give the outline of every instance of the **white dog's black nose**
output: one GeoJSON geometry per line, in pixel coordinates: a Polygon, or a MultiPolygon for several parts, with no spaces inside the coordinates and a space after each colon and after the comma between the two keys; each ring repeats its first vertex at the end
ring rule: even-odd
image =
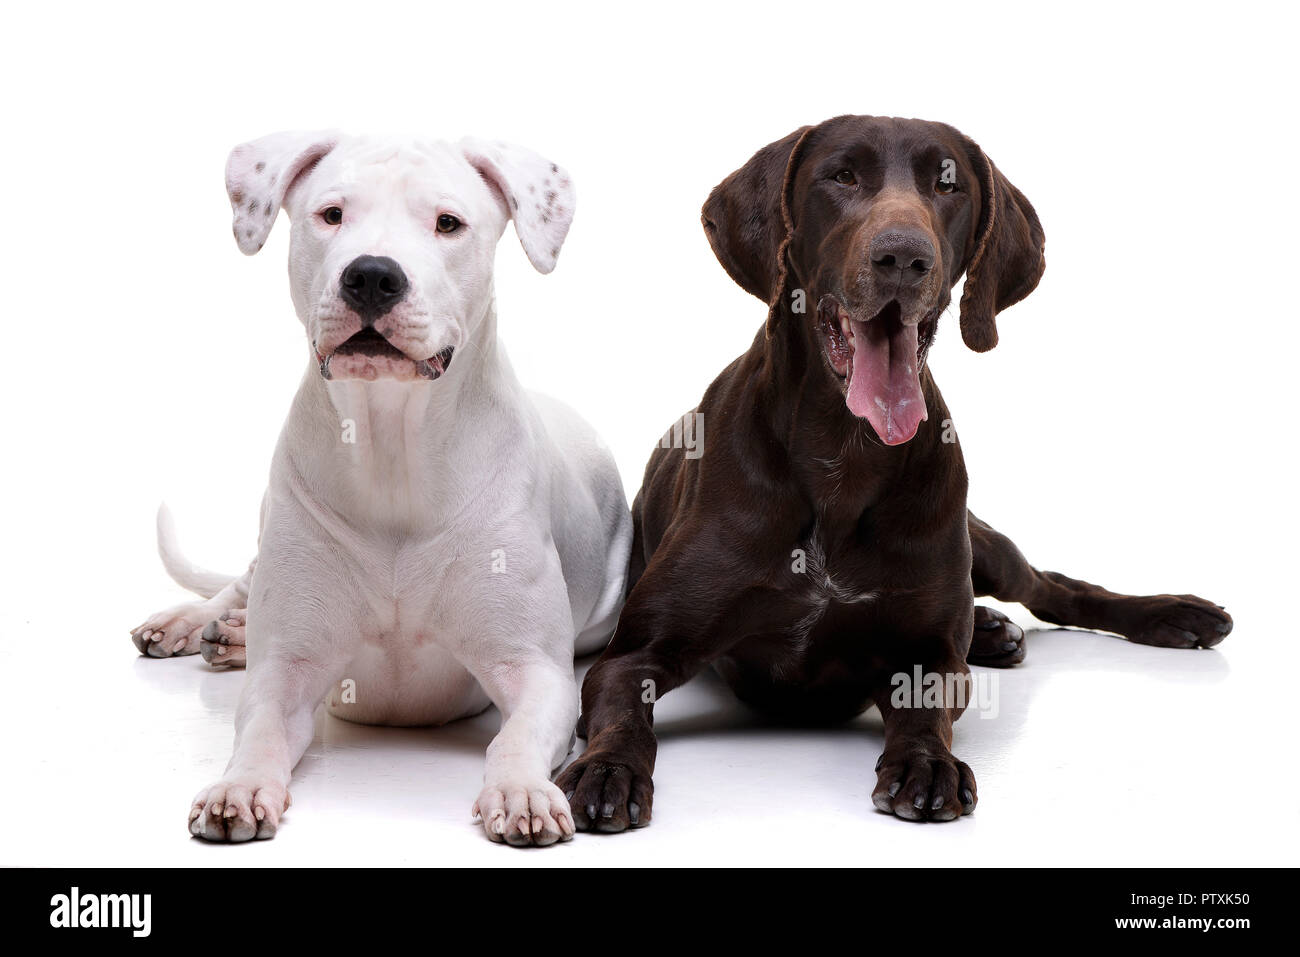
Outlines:
{"type": "Polygon", "coordinates": [[[343,270],[340,281],[340,296],[350,306],[369,324],[386,313],[405,296],[409,284],[407,278],[398,263],[390,257],[364,255],[356,258],[343,270]]]}

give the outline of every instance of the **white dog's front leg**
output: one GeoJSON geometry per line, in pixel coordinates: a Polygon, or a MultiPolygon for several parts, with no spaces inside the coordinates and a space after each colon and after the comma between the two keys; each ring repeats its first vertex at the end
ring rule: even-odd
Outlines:
{"type": "Polygon", "coordinates": [[[577,689],[571,662],[559,662],[540,654],[531,660],[517,660],[485,669],[475,676],[502,713],[502,728],[487,750],[483,788],[473,808],[490,840],[518,845],[547,845],[570,839],[576,831],[566,797],[551,781],[551,771],[562,763],[569,750],[578,713],[577,689]]]}
{"type": "Polygon", "coordinates": [[[291,802],[288,789],[291,773],[313,738],[314,711],[336,679],[338,671],[323,660],[308,660],[278,649],[251,668],[237,708],[234,752],[221,781],[198,792],[189,813],[189,832],[208,841],[235,842],[274,838],[281,816],[291,802]]]}

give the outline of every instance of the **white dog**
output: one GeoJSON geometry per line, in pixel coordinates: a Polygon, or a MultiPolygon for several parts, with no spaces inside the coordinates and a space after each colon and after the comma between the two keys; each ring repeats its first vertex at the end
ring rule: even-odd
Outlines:
{"type": "Polygon", "coordinates": [[[434,143],[295,132],[275,134],[234,148],[226,172],[237,243],[247,255],[260,250],[282,206],[292,222],[289,275],[293,301],[310,343],[310,361],[276,448],[262,511],[257,557],[244,575],[235,580],[191,567],[178,555],[165,511],[159,515],[159,548],[168,571],[180,584],[207,598],[154,615],[132,634],[138,648],[153,657],[201,653],[216,665],[248,665],[237,713],[234,752],[223,779],[198,794],[189,813],[189,832],[214,842],[273,837],[287,804],[291,771],[312,739],[314,710],[323,701],[337,718],[372,724],[431,725],[473,715],[495,703],[504,723],[487,750],[484,784],[473,809],[493,841],[542,845],[571,837],[575,829],[566,798],[550,781],[571,745],[579,705],[572,657],[604,646],[623,602],[632,528],[615,462],[590,427],[566,406],[524,393],[497,341],[493,278],[494,249],[511,217],[528,259],[543,274],[552,270],[574,213],[575,195],[566,172],[529,151],[497,142],[434,143]]]}

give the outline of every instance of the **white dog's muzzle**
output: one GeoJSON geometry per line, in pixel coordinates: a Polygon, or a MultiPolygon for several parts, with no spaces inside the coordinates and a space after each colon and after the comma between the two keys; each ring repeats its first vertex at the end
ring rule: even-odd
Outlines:
{"type": "Polygon", "coordinates": [[[388,379],[402,381],[416,379],[437,380],[449,366],[454,350],[450,345],[431,355],[420,355],[428,348],[422,342],[423,336],[413,337],[408,334],[412,328],[427,332],[428,321],[407,301],[411,285],[399,263],[387,256],[362,255],[353,260],[341,273],[336,295],[330,295],[316,317],[318,324],[329,331],[313,344],[322,377],[326,379],[388,379]]]}

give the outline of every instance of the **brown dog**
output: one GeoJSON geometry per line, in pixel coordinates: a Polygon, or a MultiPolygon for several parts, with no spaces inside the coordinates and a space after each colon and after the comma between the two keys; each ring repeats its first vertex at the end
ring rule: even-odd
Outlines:
{"type": "Polygon", "coordinates": [[[766,147],[714,189],[703,209],[703,223],[714,252],[733,279],[771,308],[752,346],[711,384],[698,408],[711,437],[702,457],[662,446],[653,453],[633,509],[632,589],[613,638],[583,682],[583,720],[589,748],[559,777],[580,829],[616,831],[649,823],[656,742],[652,727],[653,701],[711,664],[743,700],[778,717],[798,722],[847,720],[876,703],[884,718],[884,743],[873,800],[877,808],[911,820],[951,820],[975,808],[977,787],[970,769],[950,752],[952,725],[966,703],[949,692],[933,707],[911,707],[892,698],[893,676],[914,670],[966,680],[967,662],[1006,667],[1024,659],[1023,632],[1002,614],[973,604],[975,594],[1023,604],[1043,621],[1117,633],[1137,642],[1172,647],[1214,646],[1232,629],[1230,616],[1196,596],[1126,596],[1030,566],[1013,543],[968,513],[963,455],[943,425],[949,414],[925,363],[938,318],[965,272],[959,327],[967,346],[982,353],[997,344],[995,314],[1030,294],[1044,270],[1043,232],[1032,206],[972,140],[945,124],[847,115],[801,129],[766,147]]]}

